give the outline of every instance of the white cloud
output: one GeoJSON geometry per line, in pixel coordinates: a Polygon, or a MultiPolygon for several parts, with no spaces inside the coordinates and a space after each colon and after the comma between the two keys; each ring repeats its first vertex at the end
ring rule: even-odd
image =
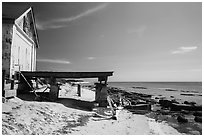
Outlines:
{"type": "Polygon", "coordinates": [[[108,4],[109,3],[103,3],[105,4],[101,4],[93,8],[87,10],[83,12],[78,14],[78,15],[73,16],[64,18],[60,18],[47,21],[43,22],[37,21],[37,26],[36,24],[37,29],[42,30],[51,29],[55,29],[65,27],[69,24],[68,23],[72,22],[81,18],[89,15],[100,10],[104,9],[108,4]]]}
{"type": "Polygon", "coordinates": [[[63,60],[47,59],[37,59],[38,62],[44,62],[49,63],[53,63],[66,64],[70,64],[71,62],[63,60]]]}
{"type": "Polygon", "coordinates": [[[192,46],[194,47],[179,47],[178,49],[171,52],[173,54],[182,54],[186,53],[191,52],[197,49],[197,46],[192,46]]]}
{"type": "Polygon", "coordinates": [[[94,60],[96,58],[94,57],[89,57],[86,59],[90,60],[94,60]]]}

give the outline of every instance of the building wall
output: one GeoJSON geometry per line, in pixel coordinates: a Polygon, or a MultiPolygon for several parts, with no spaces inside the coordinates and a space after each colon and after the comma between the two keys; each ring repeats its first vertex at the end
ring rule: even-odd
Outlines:
{"type": "Polygon", "coordinates": [[[15,25],[14,27],[13,36],[13,42],[11,52],[11,75],[14,75],[14,72],[17,71],[30,71],[34,70],[32,69],[33,65],[32,67],[33,58],[32,60],[33,54],[34,42],[30,39],[27,36],[22,30],[15,25]]]}
{"type": "Polygon", "coordinates": [[[2,24],[2,69],[6,71],[5,74],[8,79],[9,77],[10,71],[10,67],[11,49],[12,42],[13,28],[13,24],[2,24]]]}
{"type": "Polygon", "coordinates": [[[31,11],[27,12],[26,12],[19,17],[19,18],[15,20],[15,24],[2,24],[2,69],[6,69],[6,78],[11,78],[13,74],[14,76],[15,71],[20,71],[18,70],[25,71],[35,71],[36,69],[36,40],[34,26],[31,11]]]}

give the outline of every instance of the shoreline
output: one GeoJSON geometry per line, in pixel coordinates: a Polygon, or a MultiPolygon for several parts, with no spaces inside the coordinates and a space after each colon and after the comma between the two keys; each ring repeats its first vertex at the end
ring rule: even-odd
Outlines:
{"type": "MultiPolygon", "coordinates": [[[[200,129],[199,124],[201,123],[195,123],[198,125],[191,125],[192,121],[186,124],[186,123],[179,124],[176,119],[178,115],[171,113],[165,109],[158,108],[156,111],[156,107],[160,106],[155,106],[154,110],[148,111],[141,111],[137,110],[131,111],[131,109],[125,108],[121,110],[117,110],[117,120],[108,119],[104,119],[96,116],[95,111],[91,110],[84,110],[76,106],[77,104],[72,101],[82,99],[88,101],[93,100],[95,94],[92,86],[85,86],[82,89],[82,97],[76,97],[76,87],[66,87],[71,89],[69,90],[61,90],[62,97],[69,96],[75,98],[68,101],[65,97],[61,99],[56,102],[50,102],[24,101],[18,98],[9,99],[2,104],[3,109],[2,114],[2,134],[23,134],[30,135],[28,134],[55,135],[99,135],[165,135],[177,135],[190,134],[188,135],[202,134],[202,123],[200,129]],[[27,120],[24,118],[28,117],[27,120]],[[8,120],[11,119],[12,121],[8,120]]],[[[148,96],[141,94],[136,94],[134,93],[131,95],[126,91],[116,87],[115,86],[111,92],[109,88],[109,93],[112,93],[111,96],[115,101],[117,103],[118,96],[117,95],[118,93],[122,93],[127,96],[131,97],[138,96],[143,96],[148,98],[148,96]]],[[[105,110],[102,112],[111,113],[110,109],[105,110]]],[[[89,102],[86,107],[90,107],[90,103],[89,102]]],[[[193,120],[192,118],[189,119],[193,120]]]]}

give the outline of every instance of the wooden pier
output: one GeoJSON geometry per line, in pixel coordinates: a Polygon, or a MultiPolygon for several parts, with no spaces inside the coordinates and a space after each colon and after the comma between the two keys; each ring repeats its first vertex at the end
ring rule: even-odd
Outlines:
{"type": "MultiPolygon", "coordinates": [[[[103,72],[61,72],[43,71],[33,71],[35,72],[27,71],[20,71],[22,72],[17,72],[17,75],[21,76],[19,77],[19,81],[20,81],[19,85],[22,85],[19,87],[24,87],[29,85],[31,79],[42,78],[47,78],[49,79],[50,89],[50,94],[49,98],[54,101],[57,100],[59,91],[59,88],[56,82],[56,79],[59,78],[78,78],[76,79],[85,78],[98,78],[98,83],[95,83],[96,92],[95,95],[95,101],[99,103],[99,105],[103,106],[107,104],[107,83],[108,77],[113,75],[113,71],[103,72]]],[[[78,95],[81,96],[81,87],[82,86],[78,85],[78,95]]]]}

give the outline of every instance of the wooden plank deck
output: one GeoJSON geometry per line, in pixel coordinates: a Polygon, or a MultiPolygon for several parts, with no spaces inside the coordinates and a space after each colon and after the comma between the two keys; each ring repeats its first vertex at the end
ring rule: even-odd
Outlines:
{"type": "Polygon", "coordinates": [[[49,77],[60,78],[102,78],[106,77],[111,76],[113,75],[113,71],[103,72],[60,72],[44,71],[33,71],[35,72],[27,71],[21,71],[22,74],[26,77],[41,77],[45,78],[49,77]]]}

